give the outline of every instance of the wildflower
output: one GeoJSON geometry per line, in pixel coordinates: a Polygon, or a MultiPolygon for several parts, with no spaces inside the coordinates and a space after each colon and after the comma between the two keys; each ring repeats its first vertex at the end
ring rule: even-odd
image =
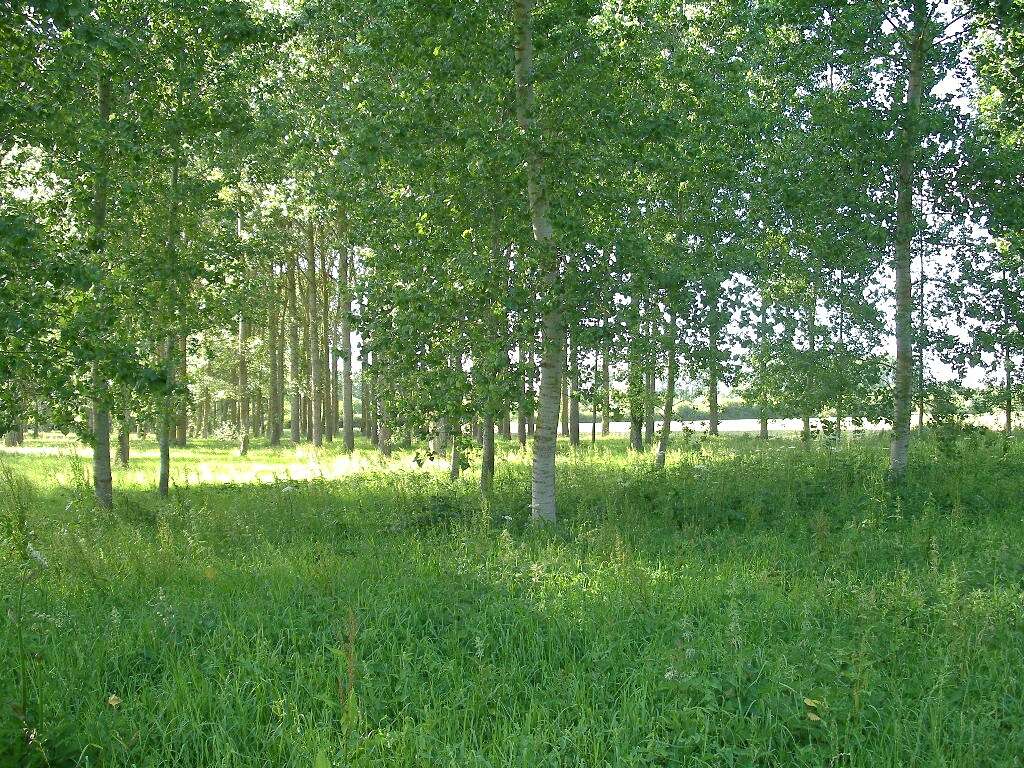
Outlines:
{"type": "Polygon", "coordinates": [[[28,556],[35,561],[42,567],[47,567],[48,562],[41,552],[36,549],[31,543],[28,543],[26,549],[28,556]]]}

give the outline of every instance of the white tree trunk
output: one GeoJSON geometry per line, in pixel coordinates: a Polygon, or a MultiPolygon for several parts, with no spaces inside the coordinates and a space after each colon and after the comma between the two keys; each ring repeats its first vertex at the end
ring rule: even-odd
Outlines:
{"type": "Polygon", "coordinates": [[[902,132],[902,145],[897,178],[897,216],[894,255],[896,314],[896,343],[897,349],[894,382],[894,412],[890,454],[890,472],[895,480],[902,481],[907,467],[912,405],[911,383],[913,360],[913,303],[911,271],[911,246],[914,235],[913,197],[917,174],[917,158],[919,139],[918,121],[922,102],[927,20],[926,0],[914,0],[915,21],[910,53],[907,92],[907,107],[902,132]]]}
{"type": "Polygon", "coordinates": [[[663,421],[655,463],[658,469],[664,468],[670,436],[674,405],[675,386],[678,373],[678,363],[676,351],[677,332],[675,315],[671,313],[667,330],[668,337],[666,347],[666,351],[668,359],[667,368],[667,380],[663,421]]]}
{"type": "Polygon", "coordinates": [[[555,475],[558,411],[564,355],[564,330],[559,290],[560,281],[559,260],[548,210],[549,206],[540,149],[542,138],[534,117],[532,13],[533,0],[512,0],[517,34],[515,58],[516,104],[517,122],[524,135],[528,193],[534,237],[539,253],[544,282],[542,300],[545,307],[542,317],[541,379],[533,451],[531,510],[534,521],[554,522],[556,518],[555,475]]]}
{"type": "MultiPolygon", "coordinates": [[[[95,497],[101,507],[110,509],[113,498],[110,447],[110,431],[111,423],[108,399],[108,384],[100,366],[94,363],[92,370],[94,422],[93,476],[95,497]]],[[[92,206],[93,248],[97,254],[102,253],[106,246],[105,240],[108,188],[108,158],[105,151],[101,151],[100,161],[93,179],[94,185],[92,206]]],[[[111,112],[111,93],[109,81],[102,75],[98,84],[98,114],[101,134],[105,135],[111,112]]]]}
{"type": "Polygon", "coordinates": [[[238,369],[238,387],[240,432],[239,441],[239,451],[241,456],[247,455],[250,439],[250,401],[248,377],[248,367],[247,354],[249,327],[248,321],[243,316],[239,319],[238,342],[238,352],[239,356],[238,369]]]}
{"type": "Polygon", "coordinates": [[[340,262],[341,316],[340,324],[342,365],[343,431],[343,443],[346,451],[351,452],[354,448],[353,370],[353,360],[351,330],[351,308],[352,298],[350,282],[350,255],[347,249],[343,249],[340,262]]]}
{"type": "Polygon", "coordinates": [[[322,388],[321,355],[319,336],[319,307],[318,307],[315,227],[311,213],[307,225],[307,280],[306,305],[308,316],[308,349],[310,361],[310,394],[311,398],[310,437],[315,447],[321,447],[323,442],[321,421],[323,396],[322,388]]]}

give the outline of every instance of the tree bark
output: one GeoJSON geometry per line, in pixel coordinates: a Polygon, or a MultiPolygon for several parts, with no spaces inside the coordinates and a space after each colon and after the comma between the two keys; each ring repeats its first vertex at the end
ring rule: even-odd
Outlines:
{"type": "Polygon", "coordinates": [[[720,418],[719,409],[720,351],[721,318],[719,312],[719,299],[720,283],[709,292],[709,377],[708,386],[709,408],[709,434],[716,437],[719,433],[720,418]]]}
{"type": "Polygon", "coordinates": [[[324,439],[332,443],[337,429],[338,405],[338,378],[336,348],[332,319],[332,314],[335,304],[334,298],[336,283],[332,278],[328,256],[329,248],[322,243],[320,264],[322,295],[320,319],[322,323],[321,334],[322,342],[323,380],[323,409],[322,428],[324,439]]]}
{"type": "Polygon", "coordinates": [[[600,406],[600,384],[597,371],[599,366],[598,353],[595,349],[594,385],[592,394],[591,435],[591,444],[595,446],[597,438],[597,423],[600,406]]]}
{"type": "MultiPolygon", "coordinates": [[[[100,507],[108,509],[112,506],[113,496],[110,451],[110,417],[107,380],[98,363],[94,362],[92,370],[94,425],[93,473],[95,498],[100,507]]],[[[108,191],[109,157],[104,147],[100,153],[93,181],[92,220],[92,249],[99,257],[106,248],[106,226],[108,191]]],[[[105,75],[101,75],[98,84],[98,114],[101,136],[105,140],[111,113],[111,85],[105,75]]]]}
{"type": "Polygon", "coordinates": [[[606,345],[604,352],[602,356],[602,398],[603,402],[601,436],[606,436],[610,435],[611,412],[611,386],[609,352],[610,345],[606,345]]]}
{"type": "Polygon", "coordinates": [[[1003,348],[1004,356],[1003,362],[1005,376],[1004,393],[1004,409],[1005,417],[1004,432],[1007,442],[1012,438],[1013,426],[1013,364],[1009,345],[1005,343],[1003,348]]]}
{"type": "Polygon", "coordinates": [[[297,257],[293,254],[289,258],[287,280],[287,304],[289,337],[290,387],[290,439],[293,444],[298,444],[301,439],[301,381],[298,312],[297,303],[297,257]]]}
{"type": "Polygon", "coordinates": [[[370,420],[370,399],[369,358],[367,354],[366,340],[359,349],[359,415],[361,422],[358,429],[364,437],[371,437],[370,420]]]}
{"type": "Polygon", "coordinates": [[[517,435],[519,443],[523,447],[527,446],[528,432],[528,401],[530,394],[530,378],[526,370],[528,359],[522,346],[520,346],[518,357],[523,373],[518,406],[517,411],[517,435]]]}
{"type": "Polygon", "coordinates": [[[354,438],[353,379],[353,363],[351,333],[351,312],[350,253],[343,247],[340,260],[340,324],[342,367],[343,435],[344,449],[349,452],[354,451],[354,438]]]}
{"type": "Polygon", "coordinates": [[[643,357],[640,352],[638,334],[636,334],[630,344],[627,378],[627,392],[629,408],[630,428],[630,446],[634,451],[643,452],[644,448],[643,433],[644,428],[645,384],[645,373],[643,369],[643,357]]]}
{"type": "Polygon", "coordinates": [[[106,383],[99,372],[99,366],[94,364],[93,370],[94,386],[94,425],[93,467],[95,496],[100,507],[107,509],[111,508],[113,498],[110,447],[111,418],[109,408],[106,404],[107,388],[106,383]]]}
{"type": "Polygon", "coordinates": [[[663,421],[655,463],[656,468],[660,469],[664,468],[665,464],[671,431],[672,418],[674,410],[674,402],[675,386],[678,373],[678,362],[676,352],[676,348],[678,332],[675,315],[671,313],[667,329],[667,342],[666,346],[667,362],[667,378],[663,421]]]}
{"type": "Polygon", "coordinates": [[[925,266],[925,248],[922,236],[918,239],[919,247],[919,280],[918,303],[918,332],[917,355],[917,392],[918,430],[923,429],[925,418],[925,353],[927,342],[926,304],[925,297],[927,277],[925,266]]]}
{"type": "Polygon", "coordinates": [[[531,504],[532,517],[535,521],[554,522],[556,518],[555,475],[558,405],[564,358],[565,333],[561,308],[559,259],[554,239],[554,231],[549,215],[549,201],[544,181],[541,148],[543,139],[536,123],[534,112],[532,18],[533,0],[513,0],[514,19],[516,28],[515,67],[517,124],[523,133],[526,153],[527,187],[534,238],[539,250],[543,288],[541,376],[537,420],[533,449],[531,504]]]}
{"type": "Polygon", "coordinates": [[[214,415],[214,404],[209,390],[206,390],[203,401],[204,405],[203,412],[203,418],[201,424],[203,438],[209,438],[212,434],[214,415]]]}
{"type": "Polygon", "coordinates": [[[130,444],[131,428],[130,419],[127,413],[124,413],[119,421],[118,438],[118,450],[117,455],[119,465],[124,468],[129,467],[130,457],[130,444]]]}
{"type": "Polygon", "coordinates": [[[281,424],[278,411],[279,394],[278,387],[278,348],[280,341],[278,330],[279,301],[277,285],[275,280],[274,267],[270,270],[271,292],[268,310],[267,339],[267,347],[269,370],[268,382],[269,386],[268,397],[268,422],[267,435],[270,446],[276,446],[280,444],[281,434],[281,424]]]}
{"type": "Polygon", "coordinates": [[[448,429],[448,421],[445,416],[441,416],[436,423],[436,430],[434,440],[434,453],[439,457],[443,457],[447,455],[450,444],[450,437],[448,429]]]}
{"type": "MultiPolygon", "coordinates": [[[[845,318],[844,306],[842,302],[845,297],[845,271],[841,270],[839,277],[840,299],[837,318],[838,332],[839,359],[844,369],[846,364],[845,318]]],[[[841,444],[843,437],[845,410],[845,387],[844,374],[841,369],[838,390],[836,394],[836,442],[841,444]]]]}
{"type": "Polygon", "coordinates": [[[158,440],[160,456],[159,469],[158,492],[161,497],[166,497],[169,493],[170,447],[174,434],[174,401],[173,394],[175,386],[175,374],[176,368],[175,353],[176,345],[173,334],[166,336],[163,353],[165,370],[165,387],[166,391],[160,419],[158,440]]]}
{"type": "Polygon", "coordinates": [[[569,401],[569,444],[575,447],[580,447],[580,403],[579,398],[580,378],[578,352],[575,344],[570,344],[569,351],[570,378],[569,401]]]}
{"type": "Polygon", "coordinates": [[[282,295],[283,300],[278,303],[279,312],[277,336],[277,362],[276,366],[277,376],[275,414],[277,424],[276,428],[279,441],[283,439],[285,405],[286,393],[286,344],[287,314],[287,297],[282,295]]]}
{"type": "Polygon", "coordinates": [[[925,54],[925,30],[927,26],[927,0],[914,0],[914,26],[912,33],[907,90],[907,107],[902,129],[902,144],[897,176],[897,217],[894,250],[894,267],[896,278],[896,360],[894,382],[894,412],[890,451],[890,475],[898,482],[902,482],[906,473],[910,435],[911,407],[911,381],[913,361],[913,334],[912,323],[913,303],[911,273],[911,246],[914,235],[913,194],[916,184],[918,146],[920,142],[918,125],[923,93],[925,54]]]}
{"type": "Polygon", "coordinates": [[[485,495],[491,493],[493,486],[493,481],[495,470],[495,426],[493,416],[490,410],[486,410],[482,420],[482,458],[480,480],[480,488],[485,495]]]}
{"type": "Polygon", "coordinates": [[[805,374],[805,403],[806,407],[803,416],[802,438],[805,443],[809,443],[812,437],[811,426],[811,414],[809,410],[811,404],[816,398],[812,396],[812,377],[811,368],[813,364],[816,351],[816,321],[817,295],[812,282],[811,293],[811,300],[807,308],[807,321],[808,349],[810,356],[805,374]]]}
{"type": "Polygon", "coordinates": [[[316,237],[315,226],[311,213],[307,225],[307,261],[308,273],[307,277],[306,306],[308,317],[308,346],[310,365],[310,382],[311,410],[310,437],[314,446],[318,448],[323,445],[322,418],[323,392],[322,388],[321,353],[319,337],[319,317],[316,256],[316,237]]]}
{"type": "Polygon", "coordinates": [[[380,404],[380,421],[378,427],[378,447],[382,455],[386,457],[391,457],[392,451],[390,413],[386,405],[382,400],[380,404]]]}
{"type": "Polygon", "coordinates": [[[244,315],[240,315],[238,330],[238,353],[239,357],[238,368],[239,429],[239,453],[241,457],[247,455],[250,441],[250,395],[249,391],[247,354],[249,330],[249,324],[244,315]]]}
{"type": "MultiPolygon", "coordinates": [[[[175,427],[175,434],[174,443],[176,447],[186,447],[188,440],[188,426],[189,418],[187,398],[183,397],[179,405],[175,427]]],[[[187,364],[187,350],[188,338],[187,334],[182,334],[179,339],[179,368],[178,377],[179,385],[184,393],[188,381],[187,364]]],[[[177,178],[177,165],[175,171],[175,178],[177,178]]],[[[178,194],[175,192],[175,202],[178,194]]],[[[173,186],[177,187],[176,180],[173,186]]]]}
{"type": "Polygon", "coordinates": [[[653,444],[656,418],[655,413],[656,383],[656,376],[654,368],[655,363],[652,359],[647,369],[645,384],[645,397],[644,410],[645,414],[644,435],[644,442],[645,448],[653,444]]]}
{"type": "Polygon", "coordinates": [[[450,452],[450,465],[449,478],[453,481],[458,479],[461,471],[461,461],[459,441],[461,430],[461,425],[456,421],[450,442],[451,449],[450,452]]]}
{"type": "MultiPolygon", "coordinates": [[[[563,375],[561,381],[560,401],[561,415],[561,435],[568,438],[570,434],[570,413],[569,376],[563,375]]],[[[568,356],[563,362],[563,370],[568,372],[568,356]]],[[[568,355],[569,348],[567,344],[565,348],[568,355]]]]}

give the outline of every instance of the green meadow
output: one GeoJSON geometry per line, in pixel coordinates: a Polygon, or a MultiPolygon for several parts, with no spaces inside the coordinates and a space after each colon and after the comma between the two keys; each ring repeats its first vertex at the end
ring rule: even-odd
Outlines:
{"type": "Polygon", "coordinates": [[[406,452],[384,461],[367,443],[348,458],[338,449],[270,449],[260,442],[242,459],[228,442],[198,441],[174,454],[174,485],[167,501],[155,494],[156,446],[139,441],[129,469],[115,469],[116,502],[110,512],[96,508],[81,452],[69,441],[29,439],[27,450],[0,452],[3,563],[0,585],[5,620],[0,626],[0,766],[248,766],[414,766],[1017,766],[1024,755],[1024,445],[979,432],[953,441],[915,440],[906,489],[898,492],[886,481],[887,443],[879,436],[855,437],[840,446],[778,438],[676,436],[664,472],[611,437],[575,450],[559,444],[559,525],[538,529],[529,523],[529,454],[503,442],[492,495],[481,497],[473,466],[456,482],[424,455],[406,452]]]}

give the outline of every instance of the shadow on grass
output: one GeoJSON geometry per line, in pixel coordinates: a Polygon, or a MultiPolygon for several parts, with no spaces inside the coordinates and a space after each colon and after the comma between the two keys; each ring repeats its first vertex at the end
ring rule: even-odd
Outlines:
{"type": "MultiPolygon", "coordinates": [[[[872,440],[835,450],[724,440],[681,443],[665,473],[608,445],[566,453],[560,460],[559,527],[537,531],[528,524],[529,489],[526,463],[506,462],[485,505],[471,476],[455,484],[431,472],[368,472],[333,480],[182,486],[162,501],[149,489],[122,488],[112,512],[96,511],[86,483],[54,487],[49,466],[31,468],[33,538],[49,565],[31,580],[27,629],[33,699],[28,715],[35,741],[29,764],[75,765],[312,765],[318,754],[345,765],[779,765],[1007,765],[1022,740],[1022,681],[1004,671],[1018,667],[1024,651],[1019,605],[1021,557],[1005,543],[1022,534],[1018,488],[1023,455],[977,439],[951,454],[918,444],[907,491],[895,493],[885,480],[884,445],[872,440]],[[350,695],[349,648],[356,657],[354,694],[350,695]],[[359,626],[350,640],[349,612],[359,626]]],[[[17,655],[9,624],[0,634],[0,664],[13,670],[17,655]]],[[[21,724],[4,710],[0,736],[21,740],[21,724]]],[[[9,607],[9,574],[0,578],[9,607]]]]}

